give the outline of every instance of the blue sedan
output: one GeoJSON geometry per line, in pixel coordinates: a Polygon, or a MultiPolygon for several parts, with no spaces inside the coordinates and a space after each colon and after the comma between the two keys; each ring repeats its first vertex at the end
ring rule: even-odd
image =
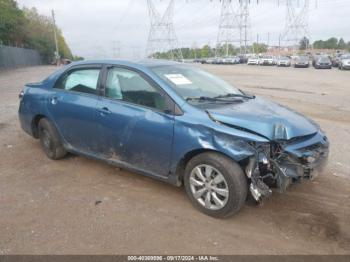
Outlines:
{"type": "Polygon", "coordinates": [[[85,61],[71,64],[62,68],[41,82],[26,85],[20,94],[19,118],[23,130],[40,141],[44,151],[49,158],[57,160],[63,158],[68,152],[97,159],[179,186],[184,185],[190,200],[200,211],[215,217],[225,217],[236,213],[244,204],[249,193],[257,202],[270,196],[272,192],[271,188],[276,188],[283,193],[291,183],[307,178],[312,179],[322,171],[328,157],[329,142],[317,124],[292,110],[262,98],[249,94],[198,68],[174,62],[151,60],[146,60],[137,63],[122,61],[85,61]]]}

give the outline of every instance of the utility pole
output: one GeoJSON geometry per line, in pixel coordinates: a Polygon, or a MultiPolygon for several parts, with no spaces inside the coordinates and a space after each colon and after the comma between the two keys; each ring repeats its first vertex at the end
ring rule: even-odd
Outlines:
{"type": "Polygon", "coordinates": [[[278,48],[279,52],[279,55],[281,55],[281,34],[279,34],[279,50],[278,48]]]}
{"type": "Polygon", "coordinates": [[[292,48],[294,56],[296,54],[299,47],[300,40],[304,37],[307,37],[310,41],[309,24],[309,8],[310,0],[301,0],[297,1],[293,0],[286,0],[286,8],[287,12],[286,15],[285,28],[281,36],[281,40],[286,44],[292,48]],[[300,2],[302,2],[299,8],[300,2]]]}
{"type": "Polygon", "coordinates": [[[157,53],[169,52],[168,59],[173,60],[178,60],[182,61],[183,59],[182,53],[179,47],[177,36],[176,37],[173,21],[175,1],[174,0],[170,0],[166,9],[162,16],[156,9],[153,0],[147,0],[149,16],[150,18],[150,28],[147,45],[146,52],[146,57],[156,58],[157,53]]]}
{"type": "Polygon", "coordinates": [[[60,57],[58,47],[58,42],[56,28],[55,15],[54,10],[52,10],[52,14],[53,26],[54,35],[55,45],[55,50],[56,48],[55,54],[55,56],[57,67],[59,64],[60,57]]]}

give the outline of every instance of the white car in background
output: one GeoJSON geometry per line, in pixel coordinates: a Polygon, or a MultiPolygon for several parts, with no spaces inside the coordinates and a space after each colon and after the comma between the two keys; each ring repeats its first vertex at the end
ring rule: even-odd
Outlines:
{"type": "Polygon", "coordinates": [[[249,59],[248,57],[247,65],[259,65],[259,58],[257,57],[250,57],[249,59]]]}
{"type": "Polygon", "coordinates": [[[338,66],[340,70],[349,69],[350,69],[350,54],[345,54],[341,56],[340,59],[339,64],[338,66]]]}
{"type": "Polygon", "coordinates": [[[282,66],[286,67],[290,67],[291,65],[291,59],[288,57],[279,57],[277,60],[276,65],[282,67],[282,66]]]}
{"type": "Polygon", "coordinates": [[[260,58],[259,61],[259,65],[269,65],[271,66],[276,64],[276,62],[273,56],[264,56],[260,58]]]}

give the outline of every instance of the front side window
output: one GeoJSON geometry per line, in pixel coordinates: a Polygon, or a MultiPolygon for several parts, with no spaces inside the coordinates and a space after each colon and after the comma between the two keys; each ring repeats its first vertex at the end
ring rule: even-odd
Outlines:
{"type": "Polygon", "coordinates": [[[137,72],[122,68],[113,68],[108,71],[105,89],[105,96],[112,99],[121,100],[135,104],[157,109],[163,111],[167,109],[167,101],[166,96],[162,94],[154,87],[147,81],[137,72]]]}
{"type": "Polygon", "coordinates": [[[97,89],[97,85],[100,71],[100,69],[78,69],[70,72],[61,79],[60,79],[58,83],[55,87],[61,89],[78,92],[92,94],[96,94],[97,89]]]}

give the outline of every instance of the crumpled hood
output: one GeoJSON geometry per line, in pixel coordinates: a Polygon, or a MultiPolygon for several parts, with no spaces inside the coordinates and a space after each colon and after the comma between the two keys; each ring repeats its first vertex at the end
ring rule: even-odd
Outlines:
{"type": "Polygon", "coordinates": [[[232,104],[214,108],[207,109],[207,111],[214,120],[233,126],[233,127],[245,129],[261,135],[271,140],[280,140],[278,139],[288,140],[295,137],[309,135],[317,132],[320,128],[315,123],[309,120],[304,116],[292,110],[285,107],[264,99],[257,97],[254,99],[249,99],[242,103],[232,104]]]}

